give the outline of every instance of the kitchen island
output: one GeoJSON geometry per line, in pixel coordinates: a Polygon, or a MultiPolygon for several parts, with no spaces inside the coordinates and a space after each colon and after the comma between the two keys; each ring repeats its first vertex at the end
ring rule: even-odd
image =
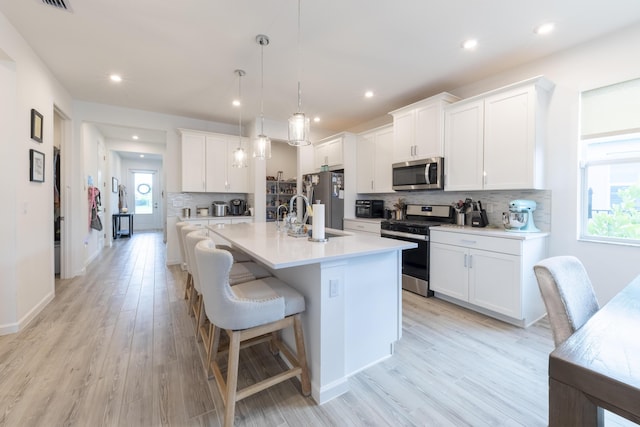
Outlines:
{"type": "MultiPolygon", "coordinates": [[[[312,387],[312,397],[321,404],[349,390],[347,379],[351,375],[393,355],[395,342],[402,337],[402,307],[401,280],[402,250],[417,247],[414,243],[327,229],[328,242],[312,242],[303,237],[292,237],[276,229],[276,223],[260,223],[231,225],[225,224],[209,225],[212,231],[268,268],[273,274],[299,291],[305,297],[306,310],[302,315],[312,387]]],[[[284,339],[293,347],[293,335],[284,334],[284,339]]]]}

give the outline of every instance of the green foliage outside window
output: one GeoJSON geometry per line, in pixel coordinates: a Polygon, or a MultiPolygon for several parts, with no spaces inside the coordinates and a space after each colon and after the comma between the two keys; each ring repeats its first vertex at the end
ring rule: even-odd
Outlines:
{"type": "Polygon", "coordinates": [[[611,213],[600,212],[595,214],[588,224],[588,234],[595,236],[602,236],[636,240],[640,240],[640,185],[634,185],[623,189],[618,190],[617,195],[620,197],[621,203],[612,205],[611,213]]]}

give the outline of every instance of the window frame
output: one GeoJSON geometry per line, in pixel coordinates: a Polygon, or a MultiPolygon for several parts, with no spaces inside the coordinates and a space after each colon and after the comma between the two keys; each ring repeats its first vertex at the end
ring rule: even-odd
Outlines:
{"type": "Polygon", "coordinates": [[[632,130],[625,132],[617,132],[605,136],[591,137],[584,137],[580,139],[581,158],[580,165],[580,212],[579,233],[578,240],[583,241],[630,246],[640,246],[640,239],[632,239],[604,236],[593,235],[588,233],[589,217],[589,198],[588,175],[589,167],[608,165],[612,166],[630,163],[640,163],[640,151],[634,151],[635,155],[627,157],[614,156],[610,159],[587,159],[587,146],[591,144],[608,142],[613,143],[631,139],[640,140],[640,135],[637,130],[632,130]]]}

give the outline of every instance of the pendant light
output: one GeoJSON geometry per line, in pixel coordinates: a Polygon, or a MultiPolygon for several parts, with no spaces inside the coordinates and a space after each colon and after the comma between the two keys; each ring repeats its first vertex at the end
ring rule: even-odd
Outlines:
{"type": "Polygon", "coordinates": [[[312,144],[309,138],[310,128],[310,122],[308,116],[307,118],[302,110],[301,89],[300,74],[301,76],[301,62],[300,58],[301,54],[300,41],[300,0],[298,0],[298,64],[299,68],[298,73],[298,112],[294,113],[289,119],[289,137],[288,144],[294,146],[302,146],[312,144]]]}
{"type": "Polygon", "coordinates": [[[256,36],[256,41],[261,47],[261,96],[260,94],[261,102],[261,109],[260,113],[261,127],[260,134],[254,142],[253,157],[259,159],[271,159],[271,141],[264,133],[264,114],[263,110],[264,104],[263,100],[264,80],[264,47],[269,44],[269,37],[261,34],[256,36]]]}
{"type": "Polygon", "coordinates": [[[244,70],[237,69],[235,72],[238,76],[238,88],[239,114],[239,144],[237,148],[234,153],[234,160],[232,166],[238,168],[243,168],[248,166],[246,153],[242,146],[242,108],[241,85],[241,81],[242,77],[246,74],[244,70]]]}

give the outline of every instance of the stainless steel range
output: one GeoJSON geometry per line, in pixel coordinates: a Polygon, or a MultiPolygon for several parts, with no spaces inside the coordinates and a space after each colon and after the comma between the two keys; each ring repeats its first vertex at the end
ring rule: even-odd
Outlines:
{"type": "Polygon", "coordinates": [[[418,244],[417,249],[410,249],[402,251],[402,288],[427,297],[433,296],[433,292],[429,288],[429,227],[455,223],[453,207],[446,205],[408,205],[406,209],[406,220],[387,220],[381,222],[381,237],[413,242],[418,244]]]}

